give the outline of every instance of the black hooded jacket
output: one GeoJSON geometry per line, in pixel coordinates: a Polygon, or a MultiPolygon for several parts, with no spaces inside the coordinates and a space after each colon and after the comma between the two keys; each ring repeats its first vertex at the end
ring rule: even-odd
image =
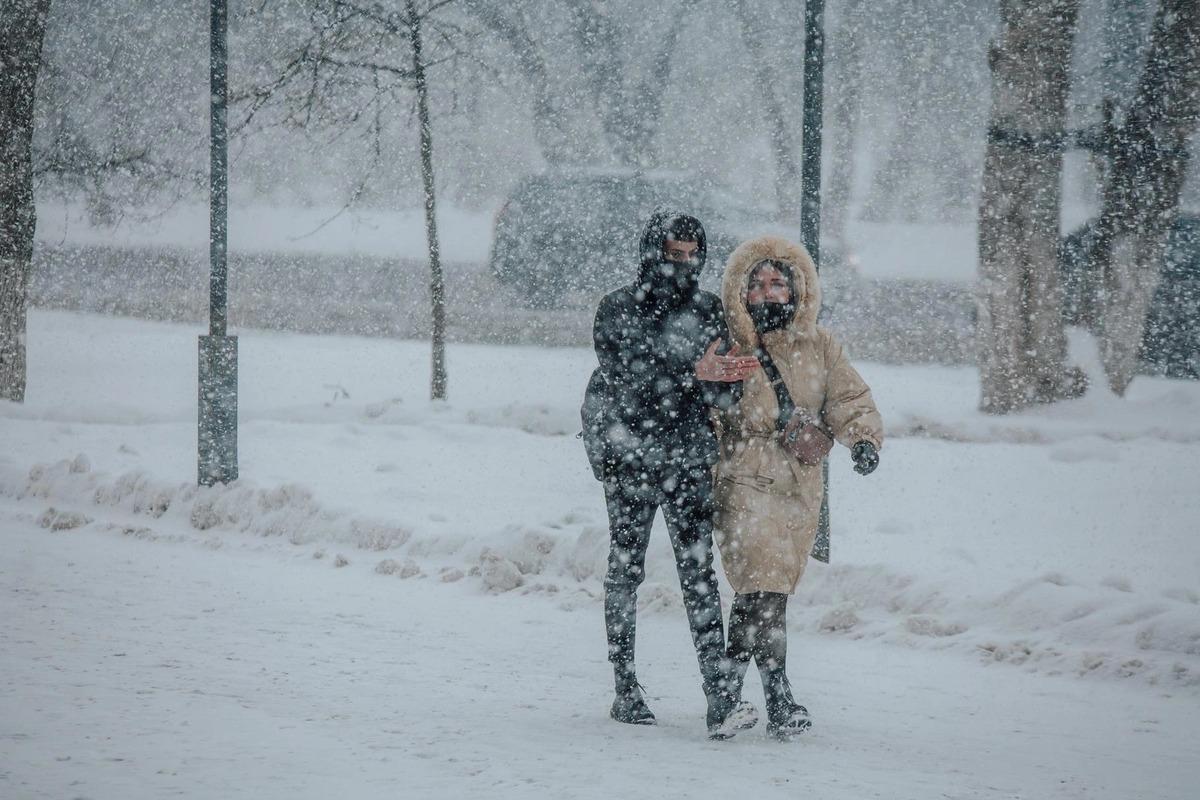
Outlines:
{"type": "MultiPolygon", "coordinates": [[[[670,469],[709,466],[717,462],[718,450],[708,411],[711,406],[727,406],[734,401],[732,385],[695,379],[695,366],[714,339],[729,340],[720,300],[712,293],[696,289],[689,298],[667,302],[655,290],[654,273],[668,231],[665,223],[684,215],[655,214],[647,225],[641,241],[641,264],[638,281],[607,294],[599,304],[594,323],[594,345],[613,410],[606,434],[606,459],[613,474],[652,477],[670,469]]],[[[699,250],[704,253],[703,229],[697,224],[699,250]]]]}

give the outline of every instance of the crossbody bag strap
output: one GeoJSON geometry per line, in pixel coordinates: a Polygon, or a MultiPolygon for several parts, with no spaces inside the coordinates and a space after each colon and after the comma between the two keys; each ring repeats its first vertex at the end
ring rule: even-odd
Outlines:
{"type": "Polygon", "coordinates": [[[784,430],[796,407],[784,382],[781,375],[768,354],[765,348],[759,348],[757,355],[759,361],[775,393],[779,407],[779,415],[777,421],[777,430],[782,431],[784,430]]]}
{"type": "MultiPolygon", "coordinates": [[[[779,416],[777,420],[777,430],[784,431],[789,421],[795,412],[797,407],[790,395],[781,375],[764,348],[758,348],[757,357],[775,392],[780,410],[779,416]]],[[[810,412],[806,410],[805,415],[812,420],[816,427],[830,438],[834,438],[832,431],[827,427],[819,413],[810,412]]]]}

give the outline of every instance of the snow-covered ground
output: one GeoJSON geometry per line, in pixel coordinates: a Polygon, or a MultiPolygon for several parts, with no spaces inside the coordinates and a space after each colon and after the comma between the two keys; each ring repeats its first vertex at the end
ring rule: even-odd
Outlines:
{"type": "MultiPolygon", "coordinates": [[[[422,259],[426,256],[425,225],[421,208],[394,211],[267,205],[260,201],[236,205],[230,211],[229,244],[232,251],[281,253],[298,252],[365,255],[422,259]]],[[[975,222],[875,222],[863,220],[855,209],[848,222],[846,234],[853,267],[865,278],[934,280],[969,285],[976,279],[977,233],[975,222]]],[[[154,247],[186,248],[207,252],[209,231],[209,206],[184,202],[146,218],[128,216],[114,226],[94,225],[80,204],[40,203],[37,236],[43,243],[137,248],[154,247]]],[[[442,256],[451,263],[485,263],[491,244],[494,212],[464,209],[443,203],[437,216],[442,256]]],[[[1063,206],[1062,232],[1074,231],[1096,212],[1077,200],[1063,206]]],[[[799,239],[799,230],[767,224],[762,229],[799,239]]]]}
{"type": "MultiPolygon", "coordinates": [[[[422,258],[426,255],[425,223],[422,208],[391,212],[365,209],[343,210],[336,206],[312,207],[252,203],[232,206],[229,213],[229,246],[232,251],[282,253],[305,252],[422,258]]],[[[136,248],[156,247],[187,248],[207,252],[209,239],[209,209],[206,204],[182,203],[143,217],[128,215],[112,226],[93,224],[81,204],[43,203],[38,206],[37,240],[52,245],[62,244],[136,248]]],[[[493,213],[462,209],[443,204],[438,215],[439,239],[443,258],[451,262],[485,262],[491,242],[493,213]]]]}
{"type": "MultiPolygon", "coordinates": [[[[610,692],[599,597],[607,539],[601,495],[575,438],[579,397],[595,358],[587,350],[457,346],[449,350],[450,403],[429,403],[427,343],[242,331],[240,339],[241,481],[226,488],[195,488],[196,335],[192,327],[34,310],[30,317],[28,398],[0,408],[0,797],[526,797],[693,796],[710,792],[833,798],[1192,798],[1200,781],[1200,383],[1138,378],[1124,401],[1098,388],[1081,400],[1004,419],[977,414],[974,370],[859,364],[879,400],[889,432],[880,469],[867,479],[853,474],[843,448],[832,461],[833,565],[812,565],[790,613],[793,685],[817,722],[804,740],[779,746],[756,730],[723,744],[703,735],[703,702],[665,534],[655,532],[642,600],[638,659],[660,726],[635,730],[606,719],[610,692]]],[[[1073,342],[1084,363],[1094,363],[1086,337],[1073,342]]]]}

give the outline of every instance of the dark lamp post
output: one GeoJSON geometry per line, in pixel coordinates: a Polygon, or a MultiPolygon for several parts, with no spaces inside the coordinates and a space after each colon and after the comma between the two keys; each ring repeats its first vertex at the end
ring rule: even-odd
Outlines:
{"type": "Polygon", "coordinates": [[[227,21],[226,0],[211,0],[210,36],[210,335],[199,337],[198,480],[201,485],[232,482],[238,478],[237,453],[237,336],[227,336],[227,137],[226,114],[227,90],[227,21]]]}
{"type": "MultiPolygon", "coordinates": [[[[803,84],[803,129],[801,179],[802,187],[801,210],[801,234],[803,243],[820,270],[820,206],[823,98],[824,38],[824,0],[805,0],[805,38],[803,84]]],[[[824,489],[817,534],[812,551],[812,558],[828,563],[830,558],[830,515],[828,499],[829,469],[827,459],[822,466],[824,489]]]]}

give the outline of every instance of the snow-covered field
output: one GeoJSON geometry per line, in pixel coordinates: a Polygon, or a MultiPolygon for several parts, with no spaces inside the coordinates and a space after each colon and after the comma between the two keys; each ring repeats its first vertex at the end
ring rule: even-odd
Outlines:
{"type": "MultiPolygon", "coordinates": [[[[420,208],[392,211],[361,208],[341,212],[337,206],[311,207],[265,205],[260,202],[234,205],[229,216],[229,245],[232,252],[285,254],[292,253],[358,254],[371,256],[425,259],[427,250],[423,212],[420,208]]],[[[847,234],[855,268],[866,278],[921,278],[969,284],[975,277],[977,237],[974,223],[896,223],[868,222],[852,217],[847,234]]],[[[111,226],[94,224],[79,204],[41,203],[38,208],[37,239],[44,244],[136,248],[184,248],[207,253],[209,234],[209,207],[205,204],[183,203],[145,218],[130,215],[111,226]]],[[[472,210],[442,204],[438,216],[439,241],[443,258],[450,263],[482,264],[487,261],[493,230],[493,210],[472,210]]],[[[767,224],[763,229],[799,239],[799,230],[767,224]]],[[[1073,220],[1080,213],[1072,208],[1067,216],[1073,220]]],[[[625,243],[632,255],[634,242],[625,243]]]]}
{"type": "MultiPolygon", "coordinates": [[[[639,671],[661,725],[637,730],[607,720],[610,686],[599,598],[607,538],[601,495],[576,440],[578,399],[595,358],[587,350],[457,346],[449,350],[450,403],[429,403],[427,343],[240,331],[241,481],[230,487],[199,490],[195,482],[196,327],[36,311],[30,315],[28,396],[25,405],[0,404],[0,795],[10,797],[684,797],[752,792],[761,796],[840,798],[1193,798],[1200,775],[1200,383],[1139,378],[1123,401],[1098,388],[1082,400],[1003,419],[977,414],[974,370],[861,364],[890,429],[881,466],[869,479],[853,474],[844,449],[835,450],[831,481],[834,563],[811,567],[790,613],[793,685],[816,719],[812,734],[787,746],[770,741],[758,729],[724,744],[704,738],[702,695],[664,531],[654,534],[639,631],[639,671]]],[[[1090,340],[1073,342],[1086,364],[1090,340]]]]}
{"type": "MultiPolygon", "coordinates": [[[[313,207],[254,204],[238,204],[230,209],[228,234],[230,251],[279,254],[298,252],[413,257],[425,257],[426,250],[424,215],[420,208],[392,212],[363,209],[343,211],[336,206],[313,207]]],[[[209,239],[209,205],[184,202],[145,218],[131,216],[121,219],[113,226],[93,224],[84,208],[78,204],[42,203],[38,206],[37,240],[50,245],[67,244],[135,248],[159,247],[184,248],[207,252],[209,239]]],[[[492,230],[492,213],[461,209],[443,204],[437,218],[442,257],[451,262],[483,262],[487,259],[492,230]]]]}

